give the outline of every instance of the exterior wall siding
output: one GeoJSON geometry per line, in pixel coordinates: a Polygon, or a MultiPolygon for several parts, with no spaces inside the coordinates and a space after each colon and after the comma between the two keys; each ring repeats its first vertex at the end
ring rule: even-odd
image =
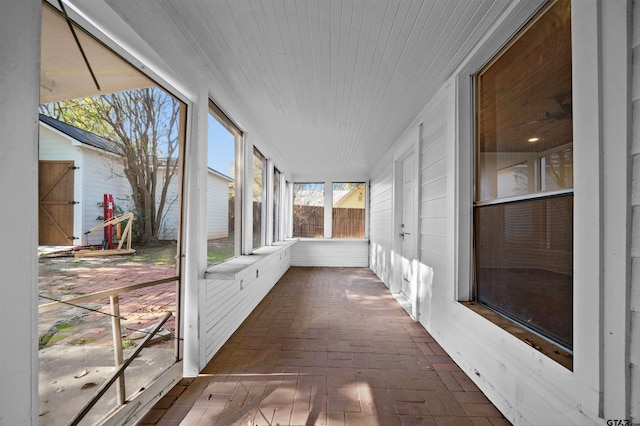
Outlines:
{"type": "MultiPolygon", "coordinates": [[[[164,214],[161,223],[158,238],[161,240],[177,240],[179,228],[179,195],[180,191],[179,184],[179,171],[176,171],[169,184],[165,201],[164,214]]],[[[164,169],[160,169],[158,172],[158,187],[156,195],[156,206],[159,206],[162,186],[164,183],[164,176],[163,178],[164,169]]]]}
{"type": "MultiPolygon", "coordinates": [[[[104,212],[102,205],[105,193],[112,194],[116,205],[124,212],[132,211],[133,207],[131,199],[131,187],[125,176],[123,167],[116,157],[84,145],[44,125],[40,125],[39,160],[73,160],[76,167],[80,167],[76,171],[74,182],[74,200],[80,202],[74,206],[74,235],[76,239],[73,245],[101,245],[104,233],[100,230],[84,235],[93,227],[101,223],[104,212]]],[[[179,192],[177,175],[175,175],[169,187],[164,219],[162,223],[159,238],[163,240],[172,240],[177,239],[179,222],[178,197],[179,192]]],[[[161,169],[159,173],[158,185],[162,185],[161,169]]],[[[159,193],[156,202],[160,201],[159,193]]]]}
{"type": "Polygon", "coordinates": [[[39,130],[39,160],[74,161],[75,167],[80,167],[75,171],[74,180],[74,200],[81,203],[74,206],[74,224],[73,235],[79,238],[72,243],[78,245],[84,244],[83,215],[84,208],[83,195],[83,183],[82,174],[85,168],[82,152],[72,146],[68,140],[64,136],[44,125],[40,125],[39,130]]]}
{"type": "MultiPolygon", "coordinates": [[[[447,294],[447,238],[449,231],[448,223],[447,162],[447,113],[449,109],[447,104],[446,91],[442,90],[433,100],[423,115],[420,146],[421,150],[420,159],[421,174],[420,191],[420,238],[419,242],[420,250],[420,275],[423,290],[419,292],[420,297],[419,302],[420,306],[430,306],[434,292],[447,294]]],[[[418,319],[425,326],[429,324],[429,315],[433,309],[421,309],[418,319]]]]}
{"type": "Polygon", "coordinates": [[[320,239],[318,240],[299,240],[292,249],[291,256],[291,266],[330,267],[368,267],[368,240],[332,239],[320,239]]]}
{"type": "Polygon", "coordinates": [[[631,273],[630,312],[630,368],[631,374],[630,405],[631,417],[636,423],[640,417],[640,0],[634,0],[632,4],[633,11],[632,18],[633,35],[632,40],[632,54],[633,58],[632,81],[632,159],[633,169],[632,192],[632,214],[631,273]]]}
{"type": "MultiPolygon", "coordinates": [[[[623,330],[610,320],[620,308],[617,300],[621,283],[604,273],[599,284],[597,276],[591,273],[592,255],[600,253],[603,269],[616,255],[596,239],[598,230],[585,227],[594,223],[592,216],[580,209],[575,213],[580,238],[574,247],[580,262],[575,264],[574,276],[581,290],[574,295],[574,323],[577,336],[573,370],[565,368],[459,302],[468,299],[471,290],[470,259],[472,240],[470,225],[473,170],[471,164],[473,149],[469,128],[472,115],[470,109],[468,79],[517,29],[535,10],[516,12],[490,35],[486,46],[480,43],[475,54],[461,65],[459,74],[451,77],[414,122],[422,124],[420,147],[420,202],[419,307],[418,320],[513,424],[600,424],[614,418],[626,418],[632,423],[638,421],[640,408],[640,341],[638,329],[640,322],[640,180],[640,50],[640,0],[633,0],[633,59],[633,154],[631,270],[630,308],[630,330],[623,330]],[[605,354],[629,351],[630,369],[629,388],[611,381],[626,367],[598,353],[600,345],[609,342],[617,346],[605,348],[605,354]],[[608,337],[623,331],[629,334],[628,340],[608,337]],[[599,342],[597,334],[604,330],[607,335],[599,342]],[[603,312],[594,316],[599,304],[603,312]],[[604,293],[598,292],[599,285],[607,289],[604,293]],[[629,415],[621,410],[629,406],[629,415]],[[611,290],[618,292],[612,300],[611,290]]],[[[393,159],[401,153],[399,139],[375,167],[371,175],[371,269],[388,284],[398,266],[379,260],[392,253],[393,241],[386,236],[392,226],[393,206],[393,159]]],[[[602,162],[607,153],[621,148],[610,137],[600,150],[590,148],[598,143],[596,131],[593,137],[583,144],[575,161],[581,165],[575,192],[581,203],[603,203],[589,177],[594,175],[594,163],[602,162]]],[[[591,42],[576,37],[576,82],[573,89],[577,100],[589,99],[594,90],[590,72],[597,62],[585,59],[592,46],[591,42]]],[[[604,11],[597,10],[594,2],[573,2],[578,20],[602,18],[597,14],[618,13],[621,7],[608,4],[604,11]]],[[[573,124],[593,122],[604,102],[592,108],[580,108],[573,124]]],[[[610,216],[596,216],[603,229],[619,229],[610,216]]],[[[614,171],[605,168],[603,190],[611,191],[614,171]]],[[[595,74],[609,91],[612,76],[595,74]]],[[[605,26],[603,31],[607,37],[615,37],[612,26],[605,26]]],[[[606,115],[598,126],[611,125],[606,115]]],[[[623,142],[623,128],[616,139],[623,142]]]]}
{"type": "Polygon", "coordinates": [[[227,181],[209,172],[207,179],[207,239],[213,239],[228,237],[229,225],[229,189],[227,181]]]}
{"type": "MultiPolygon", "coordinates": [[[[104,221],[98,218],[104,216],[103,202],[105,193],[112,194],[114,198],[114,203],[126,213],[130,208],[128,199],[131,193],[131,189],[127,180],[124,176],[123,167],[115,158],[101,154],[91,149],[75,148],[83,153],[84,163],[78,172],[81,179],[76,182],[76,186],[81,185],[82,197],[81,202],[83,218],[83,229],[81,235],[76,235],[83,239],[75,241],[82,245],[100,245],[104,237],[103,229],[97,230],[86,235],[83,234],[104,221]]],[[[134,220],[133,226],[137,225],[134,220]]]]}
{"type": "Polygon", "coordinates": [[[393,195],[392,162],[390,156],[387,161],[379,163],[382,167],[377,167],[373,172],[371,177],[370,202],[370,245],[369,250],[370,262],[370,266],[374,273],[389,287],[391,279],[392,228],[393,202],[392,193],[393,195]]]}

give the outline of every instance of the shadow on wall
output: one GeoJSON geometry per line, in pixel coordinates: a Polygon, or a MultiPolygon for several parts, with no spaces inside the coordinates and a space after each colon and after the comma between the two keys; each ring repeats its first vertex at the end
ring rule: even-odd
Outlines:
{"type": "MultiPolygon", "coordinates": [[[[430,310],[421,309],[421,306],[426,307],[431,305],[433,297],[433,286],[434,270],[432,267],[416,261],[411,261],[405,258],[396,255],[394,251],[387,251],[380,245],[372,241],[370,247],[370,267],[377,276],[390,290],[394,294],[400,292],[400,285],[394,284],[394,273],[396,265],[408,265],[412,270],[410,276],[415,277],[417,272],[417,279],[410,279],[409,295],[417,295],[417,311],[418,315],[415,319],[424,324],[430,324],[430,310]]],[[[398,270],[398,276],[400,276],[402,270],[398,270]]]]}

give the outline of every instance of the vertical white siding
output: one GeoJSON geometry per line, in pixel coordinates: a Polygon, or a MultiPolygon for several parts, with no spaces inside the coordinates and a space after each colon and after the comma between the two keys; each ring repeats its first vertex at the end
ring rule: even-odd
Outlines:
{"type": "Polygon", "coordinates": [[[113,195],[115,204],[126,212],[132,210],[131,190],[118,157],[88,146],[76,141],[68,136],[41,124],[39,140],[39,160],[74,160],[74,165],[79,168],[74,172],[74,201],[79,202],[74,207],[74,228],[73,235],[78,238],[72,244],[77,245],[100,245],[103,239],[103,233],[101,229],[85,235],[86,232],[103,221],[104,211],[102,205],[105,193],[113,195]]]}
{"type": "MultiPolygon", "coordinates": [[[[179,171],[176,171],[169,184],[166,196],[163,217],[160,224],[160,228],[158,236],[159,240],[177,240],[179,225],[179,195],[180,191],[179,182],[179,171]]],[[[162,168],[157,171],[158,177],[158,185],[156,195],[156,208],[158,208],[160,202],[162,187],[164,184],[164,174],[165,170],[162,168]]]]}
{"type": "Polygon", "coordinates": [[[207,179],[207,239],[223,238],[228,236],[229,224],[229,190],[228,181],[221,178],[210,172],[209,171],[207,179]]]}
{"type": "Polygon", "coordinates": [[[633,167],[632,196],[632,215],[633,219],[632,230],[632,244],[631,251],[632,261],[630,313],[631,318],[630,343],[631,389],[630,395],[631,407],[631,416],[634,422],[638,422],[640,418],[640,0],[634,0],[632,4],[633,10],[632,18],[633,22],[632,54],[634,59],[633,63],[632,78],[632,145],[633,167]]]}
{"type": "MultiPolygon", "coordinates": [[[[116,157],[101,153],[95,149],[75,147],[83,154],[83,163],[80,169],[76,171],[76,187],[82,191],[80,202],[83,214],[83,227],[81,235],[76,235],[82,240],[76,240],[79,244],[100,245],[104,237],[104,233],[102,229],[83,235],[87,231],[103,222],[104,213],[103,202],[105,193],[113,195],[115,206],[122,208],[126,214],[131,208],[131,189],[127,180],[124,176],[123,167],[116,157]]],[[[133,226],[138,225],[134,222],[133,226]]]]}

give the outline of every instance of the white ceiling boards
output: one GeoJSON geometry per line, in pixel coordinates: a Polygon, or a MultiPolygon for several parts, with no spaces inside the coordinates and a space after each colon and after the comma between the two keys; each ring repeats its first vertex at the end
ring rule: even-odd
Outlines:
{"type": "MultiPolygon", "coordinates": [[[[508,0],[451,0],[397,1],[353,0],[345,1],[207,0],[180,1],[170,0],[105,0],[106,4],[173,67],[186,67],[195,61],[205,64],[239,105],[263,140],[275,148],[293,175],[322,176],[366,175],[394,141],[418,115],[430,98],[508,4],[508,0]]],[[[91,2],[82,2],[82,9],[91,11],[91,2]]]]}

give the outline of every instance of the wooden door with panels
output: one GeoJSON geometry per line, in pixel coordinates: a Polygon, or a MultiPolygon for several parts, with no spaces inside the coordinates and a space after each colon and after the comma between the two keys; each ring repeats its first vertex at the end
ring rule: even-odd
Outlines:
{"type": "Polygon", "coordinates": [[[72,245],[75,239],[73,235],[74,215],[74,178],[75,165],[73,161],[63,161],[41,160],[39,164],[39,245],[72,245]]]}

